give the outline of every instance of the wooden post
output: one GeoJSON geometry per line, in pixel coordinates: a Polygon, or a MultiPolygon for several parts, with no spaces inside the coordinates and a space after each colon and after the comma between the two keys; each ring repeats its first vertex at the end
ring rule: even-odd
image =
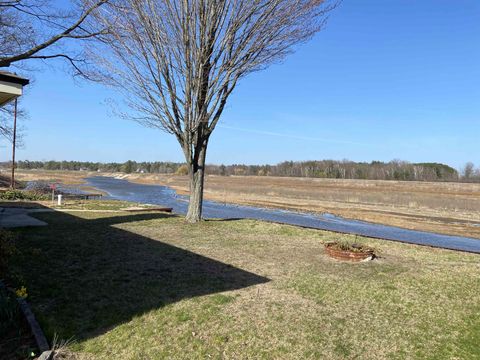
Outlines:
{"type": "Polygon", "coordinates": [[[11,188],[15,190],[15,162],[16,142],[16,138],[17,118],[17,99],[15,99],[14,108],[14,124],[13,129],[12,150],[12,159],[11,180],[11,188]]]}

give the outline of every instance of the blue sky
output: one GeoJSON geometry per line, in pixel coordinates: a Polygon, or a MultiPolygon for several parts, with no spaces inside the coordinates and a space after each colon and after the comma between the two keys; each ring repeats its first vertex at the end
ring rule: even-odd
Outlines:
{"type": "MultiPolygon", "coordinates": [[[[208,163],[247,163],[252,164],[275,163],[285,160],[342,159],[363,161],[400,159],[415,162],[443,162],[458,168],[468,160],[480,164],[479,138],[480,128],[480,1],[476,0],[378,0],[346,1],[333,12],[325,30],[299,49],[282,63],[244,79],[231,97],[221,123],[212,136],[207,158],[208,163]]],[[[158,130],[145,128],[135,123],[113,117],[104,99],[120,96],[97,85],[75,82],[63,71],[45,67],[34,75],[34,82],[22,102],[30,115],[24,125],[27,129],[24,148],[18,151],[18,158],[34,160],[147,161],[183,161],[180,149],[174,138],[158,130]]],[[[10,157],[9,148],[2,147],[0,160],[10,157]]]]}

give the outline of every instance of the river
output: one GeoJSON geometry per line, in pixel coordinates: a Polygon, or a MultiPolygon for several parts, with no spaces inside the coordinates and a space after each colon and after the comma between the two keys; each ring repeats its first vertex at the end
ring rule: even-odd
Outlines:
{"type": "MultiPolygon", "coordinates": [[[[245,218],[269,221],[324,230],[361,235],[369,237],[456,250],[480,253],[480,239],[446,235],[412,230],[343,218],[329,214],[315,214],[238,205],[226,204],[210,201],[203,201],[203,214],[205,218],[240,219],[245,218]]],[[[133,183],[126,180],[99,176],[86,179],[88,184],[108,194],[107,198],[150,204],[155,204],[173,208],[174,213],[185,214],[188,206],[188,197],[179,195],[171,188],[159,185],[149,185],[133,183]]]]}

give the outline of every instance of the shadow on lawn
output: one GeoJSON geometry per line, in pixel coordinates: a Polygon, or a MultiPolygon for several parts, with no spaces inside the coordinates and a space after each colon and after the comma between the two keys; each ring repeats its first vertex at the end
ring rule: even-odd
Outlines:
{"type": "Polygon", "coordinates": [[[78,340],[93,337],[144,313],[184,299],[230,290],[234,290],[269,281],[268,279],[232,266],[144,236],[114,227],[117,224],[147,220],[168,218],[172,215],[152,213],[100,218],[88,220],[59,212],[34,215],[50,224],[45,228],[22,229],[18,246],[23,255],[14,262],[13,269],[24,279],[29,291],[30,300],[49,336],[56,333],[63,338],[73,337],[78,340]]]}

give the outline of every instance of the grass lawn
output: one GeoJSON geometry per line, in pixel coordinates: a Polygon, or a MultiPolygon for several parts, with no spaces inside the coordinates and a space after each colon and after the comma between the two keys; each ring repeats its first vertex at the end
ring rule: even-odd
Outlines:
{"type": "Polygon", "coordinates": [[[64,339],[73,339],[69,346],[80,358],[109,359],[367,359],[472,359],[480,357],[480,256],[476,255],[363,238],[249,220],[229,221],[207,221],[197,225],[188,225],[179,217],[155,213],[134,214],[122,213],[76,212],[72,213],[43,213],[34,215],[49,223],[47,227],[18,230],[17,248],[21,251],[12,259],[11,270],[14,278],[26,285],[30,302],[48,336],[57,335],[64,339]],[[380,258],[372,262],[355,264],[338,262],[325,256],[322,243],[340,238],[353,239],[377,248],[380,258]]]}

